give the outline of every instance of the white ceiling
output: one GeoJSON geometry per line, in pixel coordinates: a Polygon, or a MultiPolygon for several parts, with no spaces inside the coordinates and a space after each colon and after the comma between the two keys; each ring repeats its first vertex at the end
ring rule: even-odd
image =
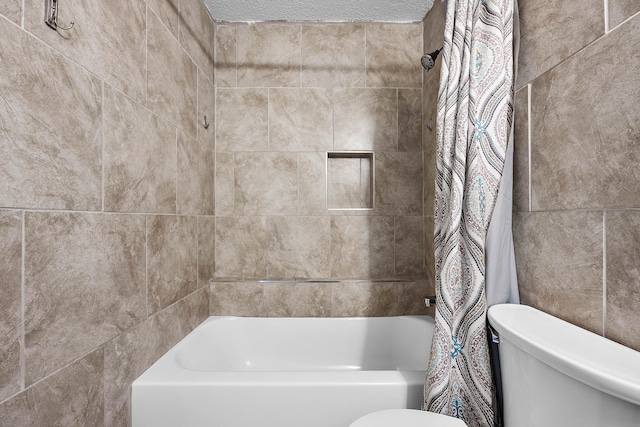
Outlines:
{"type": "Polygon", "coordinates": [[[422,21],[435,0],[204,0],[207,7],[215,20],[228,22],[301,21],[326,22],[417,22],[422,21]]]}

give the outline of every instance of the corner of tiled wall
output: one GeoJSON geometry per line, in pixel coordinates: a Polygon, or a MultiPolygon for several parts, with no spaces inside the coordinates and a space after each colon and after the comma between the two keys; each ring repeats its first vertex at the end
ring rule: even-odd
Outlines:
{"type": "Polygon", "coordinates": [[[56,33],[44,25],[42,1],[7,0],[0,5],[1,68],[0,87],[5,102],[0,107],[0,264],[0,403],[0,425],[130,425],[130,383],[156,359],[209,315],[208,280],[213,276],[214,248],[214,144],[215,112],[213,52],[214,22],[200,0],[84,2],[68,0],[61,11],[61,19],[75,22],[73,29],[56,33]],[[211,126],[205,129],[205,115],[211,126]]]}
{"type": "Polygon", "coordinates": [[[521,30],[520,63],[516,99],[516,129],[514,173],[514,236],[520,292],[522,301],[640,351],[640,336],[636,326],[640,320],[640,277],[635,266],[640,255],[638,216],[640,176],[636,173],[640,142],[640,78],[636,71],[640,65],[637,49],[640,38],[640,3],[627,0],[594,0],[578,3],[552,4],[545,0],[519,1],[521,30]]]}
{"type": "MultiPolygon", "coordinates": [[[[423,69],[422,102],[422,134],[424,177],[423,189],[425,262],[428,296],[435,296],[435,263],[433,238],[434,234],[434,209],[435,187],[436,153],[437,142],[436,136],[437,103],[440,78],[441,61],[436,61],[434,69],[428,70],[423,69]]],[[[444,39],[445,9],[444,3],[440,1],[434,1],[432,9],[428,12],[423,21],[423,41],[424,53],[430,53],[441,47],[444,39]]]]}

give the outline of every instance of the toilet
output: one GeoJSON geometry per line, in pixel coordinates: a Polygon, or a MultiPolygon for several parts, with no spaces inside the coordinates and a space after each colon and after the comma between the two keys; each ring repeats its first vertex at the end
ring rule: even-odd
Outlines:
{"type": "Polygon", "coordinates": [[[435,413],[412,409],[391,409],[374,412],[366,415],[353,422],[349,427],[464,427],[467,425],[462,421],[455,418],[435,413]]]}
{"type": "MultiPolygon", "coordinates": [[[[592,427],[610,426],[623,427],[640,427],[640,352],[619,344],[529,306],[516,304],[499,304],[488,308],[488,319],[492,332],[492,340],[498,344],[503,394],[503,417],[504,427],[564,427],[569,426],[592,427]]],[[[350,427],[464,427],[466,423],[454,418],[418,410],[402,409],[375,411],[356,420],[350,427]]]]}

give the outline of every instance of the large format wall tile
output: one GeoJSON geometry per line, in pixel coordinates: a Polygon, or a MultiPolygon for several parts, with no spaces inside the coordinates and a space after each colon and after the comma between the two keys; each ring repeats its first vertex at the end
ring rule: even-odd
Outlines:
{"type": "Polygon", "coordinates": [[[422,151],[422,89],[398,89],[398,151],[418,152],[422,151]]]}
{"type": "MultiPolygon", "coordinates": [[[[436,129],[437,102],[439,82],[439,77],[434,74],[430,74],[423,90],[423,123],[422,136],[423,146],[424,202],[424,211],[425,215],[433,215],[434,211],[435,189],[436,163],[436,150],[437,146],[436,129]]],[[[435,69],[430,72],[434,73],[435,69]]],[[[436,64],[440,64],[439,60],[436,64]]]]}
{"type": "Polygon", "coordinates": [[[105,425],[109,427],[131,427],[131,422],[131,383],[167,351],[208,317],[209,307],[205,289],[201,289],[167,308],[127,331],[105,345],[104,354],[104,365],[105,425]]]}
{"type": "Polygon", "coordinates": [[[518,213],[514,215],[514,235],[518,281],[522,303],[533,306],[541,310],[597,333],[602,333],[603,315],[602,301],[603,289],[603,241],[602,212],[576,211],[572,212],[544,212],[518,213]]]}
{"type": "Polygon", "coordinates": [[[0,341],[0,402],[20,390],[21,380],[20,370],[21,324],[22,234],[22,214],[18,212],[0,210],[0,337],[3,337],[0,341]]]}
{"type": "Polygon", "coordinates": [[[215,190],[215,212],[216,216],[230,216],[234,215],[234,190],[235,184],[234,180],[235,158],[235,154],[226,152],[217,152],[215,156],[215,178],[214,182],[215,190]]]}
{"type": "Polygon", "coordinates": [[[238,87],[300,87],[301,45],[301,25],[289,24],[269,24],[241,25],[237,27],[237,58],[238,66],[237,77],[238,87]]]}
{"type": "Polygon", "coordinates": [[[396,89],[349,89],[335,89],[334,94],[334,150],[369,150],[396,151],[398,147],[398,102],[396,89]]]}
{"type": "Polygon", "coordinates": [[[165,353],[172,346],[172,341],[161,326],[169,326],[160,324],[158,315],[154,315],[122,334],[105,345],[104,375],[105,379],[104,389],[105,397],[105,426],[131,427],[131,383],[165,353]]]}
{"type": "Polygon", "coordinates": [[[640,272],[638,268],[638,259],[640,259],[640,211],[607,211],[606,219],[606,313],[605,336],[640,352],[640,333],[638,329],[640,322],[640,314],[638,310],[640,306],[640,272]]]}
{"type": "Polygon", "coordinates": [[[197,68],[175,38],[153,13],[147,13],[147,104],[156,114],[170,122],[175,124],[192,136],[197,136],[196,124],[199,122],[196,118],[197,108],[197,68]]]}
{"type": "Polygon", "coordinates": [[[424,303],[424,297],[434,293],[426,281],[374,282],[367,280],[326,281],[320,282],[291,280],[279,282],[237,281],[210,281],[210,315],[219,315],[266,317],[323,317],[412,315],[433,314],[432,309],[427,309],[424,303]]]}
{"type": "Polygon", "coordinates": [[[210,315],[221,315],[271,317],[326,317],[330,315],[331,307],[331,283],[299,282],[292,281],[278,282],[225,282],[211,281],[210,286],[210,315]]]}
{"type": "Polygon", "coordinates": [[[104,144],[104,210],[109,211],[132,212],[153,212],[176,213],[176,130],[145,108],[116,91],[105,85],[104,122],[106,128],[104,144]]]}
{"type": "Polygon", "coordinates": [[[104,425],[103,392],[104,354],[101,347],[31,387],[22,393],[0,405],[0,423],[4,426],[94,426],[99,427],[104,425]]]}
{"type": "Polygon", "coordinates": [[[178,131],[177,173],[176,190],[177,196],[176,205],[178,214],[203,215],[213,215],[214,211],[214,156],[210,146],[190,137],[182,131],[178,131]]]}
{"type": "Polygon", "coordinates": [[[218,89],[216,103],[216,151],[253,151],[266,150],[268,146],[268,89],[218,89]]]}
{"type": "Polygon", "coordinates": [[[197,289],[197,261],[198,257],[197,244],[197,221],[196,217],[176,216],[148,216],[147,221],[147,301],[148,313],[154,313],[181,299],[197,289]]]}
{"type": "Polygon", "coordinates": [[[105,80],[110,85],[117,88],[139,102],[144,102],[146,73],[145,50],[145,3],[141,0],[119,0],[91,3],[80,0],[69,0],[59,3],[59,21],[63,27],[73,20],[75,26],[69,31],[60,30],[60,35],[44,24],[43,2],[39,0],[25,0],[25,29],[55,49],[105,80]],[[96,38],[95,34],[102,34],[96,38]]]}
{"type": "Polygon", "coordinates": [[[394,250],[395,258],[395,271],[394,277],[398,278],[415,279],[421,279],[425,277],[425,258],[424,241],[425,237],[424,228],[424,220],[422,216],[413,217],[405,216],[397,216],[395,219],[395,246],[394,250]]]}
{"type": "Polygon", "coordinates": [[[625,20],[632,16],[636,13],[640,11],[640,3],[636,0],[608,0],[609,14],[609,24],[610,28],[613,28],[621,23],[625,20]]]}
{"type": "Polygon", "coordinates": [[[446,2],[434,2],[432,7],[429,11],[423,21],[423,36],[424,52],[429,53],[441,47],[443,43],[446,11],[446,2]]]}
{"type": "Polygon", "coordinates": [[[180,12],[179,41],[193,60],[209,79],[213,81],[213,74],[214,42],[215,38],[213,21],[206,6],[202,0],[180,0],[180,12]]]}
{"type": "Polygon", "coordinates": [[[365,24],[312,24],[302,26],[302,86],[309,87],[363,87],[365,83],[365,24]]]}
{"type": "Polygon", "coordinates": [[[394,226],[393,217],[377,216],[344,216],[344,217],[331,217],[331,277],[342,278],[391,278],[394,274],[394,226]]]}
{"type": "Polygon", "coordinates": [[[330,274],[330,217],[292,217],[279,216],[267,218],[267,234],[268,238],[267,257],[267,277],[276,278],[327,278],[330,274]]]}
{"type": "Polygon", "coordinates": [[[298,187],[298,158],[297,153],[282,153],[266,152],[264,153],[236,153],[235,160],[235,176],[234,207],[236,215],[297,215],[298,187]]]}
{"type": "Polygon", "coordinates": [[[216,28],[216,37],[215,46],[216,50],[215,73],[215,82],[218,87],[237,87],[237,62],[236,57],[237,53],[236,44],[236,33],[237,25],[233,24],[219,24],[216,28]]]}
{"type": "Polygon", "coordinates": [[[331,309],[331,284],[327,283],[299,282],[291,283],[267,283],[263,284],[263,293],[264,297],[262,310],[263,315],[277,317],[326,317],[330,315],[331,309]]]}
{"type": "Polygon", "coordinates": [[[322,215],[326,214],[326,153],[308,152],[310,153],[300,153],[298,158],[299,164],[299,172],[298,211],[299,215],[322,215]]]}
{"type": "Polygon", "coordinates": [[[256,282],[217,282],[212,281],[210,284],[210,315],[226,316],[228,315],[239,316],[265,316],[264,307],[264,287],[262,283],[256,282]]]}
{"type": "Polygon", "coordinates": [[[4,16],[18,25],[21,25],[23,1],[21,0],[5,0],[0,5],[0,15],[4,16]]]}
{"type": "Polygon", "coordinates": [[[429,284],[434,290],[430,295],[435,295],[436,272],[435,261],[434,237],[435,219],[433,216],[429,215],[430,216],[425,215],[424,219],[425,241],[424,239],[425,249],[425,260],[426,278],[429,284]]]}
{"type": "Polygon", "coordinates": [[[331,99],[330,95],[325,89],[270,89],[269,94],[269,150],[274,151],[327,151],[333,147],[333,133],[331,99]]]}
{"type": "Polygon", "coordinates": [[[0,91],[2,98],[0,115],[0,207],[97,210],[101,208],[101,170],[102,130],[101,119],[102,83],[87,71],[56,53],[8,21],[0,18],[0,62],[2,66],[0,77],[0,91]],[[30,58],[28,67],[16,58],[30,58]]]}
{"type": "Polygon", "coordinates": [[[162,22],[176,38],[178,38],[179,16],[179,0],[146,0],[147,3],[151,11],[156,14],[162,22]]]}
{"type": "Polygon", "coordinates": [[[210,217],[202,216],[197,218],[198,224],[198,287],[208,286],[209,280],[213,278],[215,274],[215,217],[210,217]]]}
{"type": "Polygon", "coordinates": [[[31,384],[146,318],[145,299],[145,243],[144,217],[131,215],[27,212],[25,216],[25,262],[24,271],[26,384],[31,384]]]}
{"type": "Polygon", "coordinates": [[[513,172],[513,207],[514,211],[529,211],[529,124],[528,101],[528,86],[524,87],[515,94],[514,133],[513,172]]]}
{"type": "Polygon", "coordinates": [[[421,157],[409,152],[378,152],[376,156],[375,168],[376,172],[376,211],[381,214],[388,215],[403,215],[414,216],[423,214],[422,202],[423,198],[423,161],[421,157]]]}
{"type": "Polygon", "coordinates": [[[414,24],[366,24],[366,34],[367,86],[376,87],[420,87],[422,83],[422,67],[419,60],[422,55],[422,23],[414,24]]]}
{"type": "Polygon", "coordinates": [[[586,49],[578,53],[534,82],[532,89],[532,199],[533,209],[566,209],[635,206],[640,205],[640,177],[635,159],[640,155],[640,73],[636,72],[640,65],[640,58],[636,48],[640,43],[640,15],[603,37],[586,49]]]}
{"type": "Polygon", "coordinates": [[[520,30],[521,35],[520,44],[519,65],[516,88],[520,88],[568,58],[604,34],[603,0],[585,0],[578,2],[555,2],[547,0],[519,0],[520,30]]]}
{"type": "Polygon", "coordinates": [[[434,307],[427,308],[425,302],[425,297],[435,295],[435,289],[432,282],[423,280],[419,281],[413,281],[401,282],[397,284],[399,293],[398,298],[398,315],[430,315],[433,317],[435,313],[434,307]]]}
{"type": "Polygon", "coordinates": [[[331,315],[335,317],[370,316],[390,316],[397,315],[398,305],[398,283],[387,283],[363,281],[351,282],[341,281],[332,285],[331,315]]]}
{"type": "Polygon", "coordinates": [[[267,242],[265,217],[217,217],[216,222],[215,249],[215,263],[216,277],[225,278],[266,278],[266,254],[267,242]]]}

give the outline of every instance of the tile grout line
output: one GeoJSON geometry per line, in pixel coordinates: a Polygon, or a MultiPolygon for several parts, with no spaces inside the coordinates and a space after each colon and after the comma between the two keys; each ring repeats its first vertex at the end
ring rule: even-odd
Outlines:
{"type": "Polygon", "coordinates": [[[25,224],[26,216],[26,211],[22,211],[22,221],[21,238],[22,242],[21,255],[21,287],[20,326],[20,355],[19,359],[20,367],[20,392],[24,391],[26,386],[26,343],[25,334],[26,328],[25,324],[26,312],[26,308],[25,271],[26,239],[26,228],[25,224]]]}
{"type": "Polygon", "coordinates": [[[145,215],[144,219],[145,227],[145,302],[146,316],[148,319],[150,315],[149,312],[149,303],[148,299],[149,295],[149,272],[148,274],[149,268],[149,244],[148,221],[148,215],[145,215]]]}
{"type": "Polygon", "coordinates": [[[604,12],[604,27],[605,35],[610,32],[609,13],[609,0],[603,0],[604,12]]]}
{"type": "MultiPolygon", "coordinates": [[[[195,127],[196,128],[195,137],[197,141],[197,145],[201,144],[200,143],[201,132],[204,138],[206,134],[200,129],[200,125],[199,118],[201,113],[200,108],[200,99],[199,95],[200,87],[200,70],[196,68],[196,87],[195,98],[196,104],[195,108],[196,112],[195,127]]],[[[203,114],[203,124],[204,122],[204,112],[203,114]]]]}
{"type": "Polygon", "coordinates": [[[95,347],[91,349],[86,351],[79,356],[75,358],[49,373],[48,373],[31,384],[27,387],[23,387],[20,391],[13,394],[3,400],[0,400],[0,406],[4,405],[4,404],[18,396],[23,394],[28,390],[36,387],[50,378],[58,374],[62,371],[74,364],[80,361],[92,353],[102,348],[104,349],[104,345],[114,339],[114,337],[95,347]]]}
{"type": "Polygon", "coordinates": [[[200,228],[200,218],[202,218],[199,215],[195,216],[196,220],[196,291],[200,289],[200,274],[199,276],[200,270],[200,232],[199,234],[200,228]]]}
{"type": "Polygon", "coordinates": [[[298,216],[302,215],[301,214],[300,191],[300,181],[301,183],[300,174],[300,165],[302,152],[297,152],[297,187],[297,198],[296,203],[297,207],[296,211],[298,216]]]}
{"type": "MultiPolygon", "coordinates": [[[[238,46],[237,25],[233,25],[233,30],[234,36],[233,34],[234,46],[234,58],[233,62],[234,72],[234,81],[232,86],[229,86],[233,88],[233,87],[237,88],[238,86],[238,46]]],[[[228,86],[223,86],[226,87],[228,86]]]]}
{"type": "MultiPolygon", "coordinates": [[[[178,202],[178,166],[179,149],[180,129],[176,127],[175,134],[175,145],[174,143],[175,151],[175,171],[176,173],[174,181],[175,199],[174,197],[175,206],[174,210],[173,215],[179,215],[178,202]]],[[[197,129],[196,132],[197,134],[197,129]]]]}
{"type": "Polygon", "coordinates": [[[605,209],[603,212],[603,337],[606,333],[606,326],[607,304],[607,212],[605,209]]]}
{"type": "Polygon", "coordinates": [[[527,86],[527,120],[528,164],[528,211],[531,212],[532,210],[532,143],[532,86],[530,82],[527,86]]]}
{"type": "Polygon", "coordinates": [[[149,98],[148,91],[149,82],[148,73],[148,57],[149,45],[148,41],[149,29],[149,5],[146,5],[145,12],[145,53],[144,51],[145,57],[145,75],[144,94],[145,104],[148,105],[149,98]]]}
{"type": "Polygon", "coordinates": [[[102,84],[101,115],[101,149],[102,179],[102,192],[101,203],[102,201],[101,211],[104,212],[105,210],[105,152],[105,88],[105,83],[103,79],[102,84]]]}

